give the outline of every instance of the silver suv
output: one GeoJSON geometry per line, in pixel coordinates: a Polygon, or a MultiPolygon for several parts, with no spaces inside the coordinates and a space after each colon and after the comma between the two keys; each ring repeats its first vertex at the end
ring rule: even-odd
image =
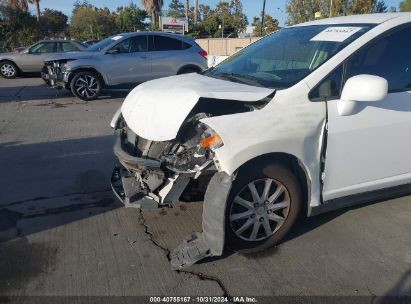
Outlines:
{"type": "Polygon", "coordinates": [[[52,55],[44,59],[46,70],[41,76],[51,87],[64,88],[71,90],[74,95],[83,100],[89,100],[97,98],[100,94],[103,87],[129,83],[138,83],[157,78],[179,74],[199,72],[207,68],[207,53],[198,46],[192,38],[168,33],[143,32],[139,33],[123,33],[105,39],[89,47],[83,51],[52,55]]]}

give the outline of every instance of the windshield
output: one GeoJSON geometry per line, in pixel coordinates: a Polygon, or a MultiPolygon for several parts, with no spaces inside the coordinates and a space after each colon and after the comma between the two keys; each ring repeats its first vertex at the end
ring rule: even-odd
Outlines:
{"type": "Polygon", "coordinates": [[[253,44],[230,57],[217,66],[206,71],[205,75],[213,77],[252,85],[278,89],[288,88],[304,78],[346,46],[369,30],[373,26],[364,24],[348,25],[325,25],[305,26],[286,28],[265,37],[253,44]]]}
{"type": "Polygon", "coordinates": [[[105,39],[91,46],[86,48],[84,51],[89,52],[96,52],[100,51],[108,46],[114,42],[122,38],[124,36],[117,35],[119,36],[113,36],[105,39]]]}

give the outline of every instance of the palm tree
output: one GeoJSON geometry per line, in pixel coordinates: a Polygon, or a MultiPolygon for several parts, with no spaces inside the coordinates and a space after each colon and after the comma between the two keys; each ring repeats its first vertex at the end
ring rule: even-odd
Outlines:
{"type": "Polygon", "coordinates": [[[189,8],[190,10],[189,4],[189,0],[186,0],[185,3],[185,16],[188,22],[189,16],[189,8]]]}
{"type": "Polygon", "coordinates": [[[152,24],[152,29],[156,26],[157,22],[157,16],[160,11],[161,13],[161,9],[163,5],[163,0],[141,0],[141,2],[148,13],[151,14],[152,24]]]}
{"type": "Polygon", "coordinates": [[[28,9],[27,1],[25,0],[8,0],[8,4],[9,6],[20,10],[26,12],[28,9]]]}
{"type": "Polygon", "coordinates": [[[40,22],[40,13],[41,15],[40,7],[40,3],[39,5],[40,0],[29,0],[27,1],[31,4],[35,4],[36,6],[36,13],[37,21],[40,22]]]}
{"type": "Polygon", "coordinates": [[[196,26],[198,19],[198,0],[194,0],[194,23],[196,26]]]}

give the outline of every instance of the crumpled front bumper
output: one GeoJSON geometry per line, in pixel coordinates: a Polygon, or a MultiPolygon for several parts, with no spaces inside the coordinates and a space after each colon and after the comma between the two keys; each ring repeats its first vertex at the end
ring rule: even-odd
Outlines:
{"type": "Polygon", "coordinates": [[[125,207],[131,207],[145,209],[153,209],[158,208],[158,202],[153,198],[149,196],[144,194],[142,189],[136,185],[136,181],[134,176],[130,174],[128,170],[123,167],[116,166],[113,171],[111,178],[111,185],[113,192],[119,200],[123,203],[125,207]]]}
{"type": "Polygon", "coordinates": [[[131,207],[145,209],[150,209],[157,208],[162,205],[167,205],[178,201],[182,193],[186,187],[190,179],[191,175],[168,174],[162,169],[160,161],[142,157],[137,157],[130,154],[122,148],[120,137],[116,142],[113,149],[114,153],[117,157],[120,164],[114,168],[111,179],[111,183],[112,189],[115,194],[126,207],[131,207]]]}
{"type": "Polygon", "coordinates": [[[46,66],[46,69],[45,69],[41,72],[41,76],[44,81],[51,87],[62,88],[66,88],[71,73],[68,71],[63,71],[59,68],[54,67],[50,66],[46,66]]]}

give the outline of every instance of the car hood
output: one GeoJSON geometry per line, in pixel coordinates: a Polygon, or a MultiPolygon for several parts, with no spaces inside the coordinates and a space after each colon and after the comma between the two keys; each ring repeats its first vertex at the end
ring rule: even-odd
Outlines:
{"type": "Polygon", "coordinates": [[[47,56],[48,57],[45,57],[44,61],[51,61],[70,60],[81,59],[85,59],[93,57],[94,52],[86,52],[74,51],[72,52],[60,53],[47,56]]]}
{"type": "Polygon", "coordinates": [[[7,53],[0,53],[0,59],[7,58],[11,58],[16,56],[17,55],[21,53],[9,52],[5,52],[7,53]]]}
{"type": "Polygon", "coordinates": [[[192,73],[188,74],[173,76],[150,81],[142,84],[133,89],[126,98],[121,108],[122,115],[129,128],[138,135],[146,139],[156,141],[162,141],[171,140],[175,138],[181,126],[184,122],[190,112],[201,98],[207,98],[233,101],[254,102],[262,99],[273,93],[272,89],[258,87],[227,81],[192,73]]]}

